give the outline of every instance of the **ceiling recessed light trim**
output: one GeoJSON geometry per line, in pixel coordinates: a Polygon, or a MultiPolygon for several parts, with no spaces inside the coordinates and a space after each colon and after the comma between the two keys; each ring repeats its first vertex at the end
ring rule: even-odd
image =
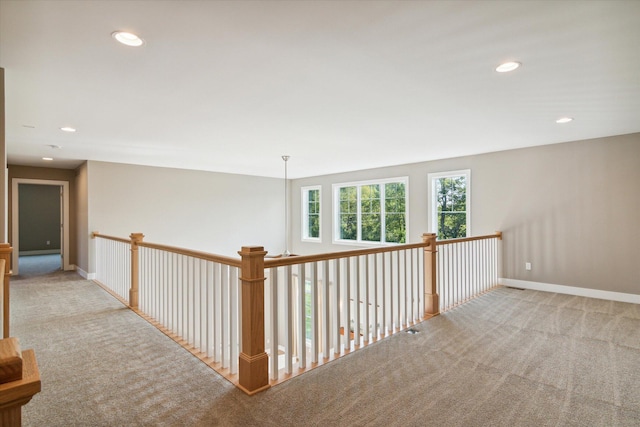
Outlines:
{"type": "Polygon", "coordinates": [[[60,130],[66,132],[73,133],[77,131],[77,129],[72,127],[66,126],[65,127],[61,127],[60,130]]]}
{"type": "Polygon", "coordinates": [[[504,73],[513,71],[520,67],[522,64],[519,62],[514,61],[510,61],[500,64],[495,70],[499,73],[504,73]]]}
{"type": "Polygon", "coordinates": [[[144,45],[145,41],[141,38],[135,34],[129,32],[123,31],[115,31],[111,34],[113,38],[122,44],[133,47],[139,47],[144,45]]]}
{"type": "Polygon", "coordinates": [[[51,157],[42,157],[42,160],[47,161],[52,161],[55,160],[51,157]]]}
{"type": "Polygon", "coordinates": [[[573,121],[573,118],[569,117],[561,117],[556,120],[556,123],[561,124],[569,123],[569,122],[573,121]]]}

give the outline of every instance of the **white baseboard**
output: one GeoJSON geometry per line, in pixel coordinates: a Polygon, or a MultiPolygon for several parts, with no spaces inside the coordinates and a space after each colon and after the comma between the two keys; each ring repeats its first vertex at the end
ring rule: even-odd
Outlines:
{"type": "Polygon", "coordinates": [[[528,281],[513,279],[501,278],[500,280],[502,285],[519,288],[573,295],[608,300],[631,303],[640,304],[640,295],[584,288],[528,281]]]}
{"type": "Polygon", "coordinates": [[[60,254],[61,253],[60,249],[50,249],[48,250],[39,250],[23,251],[19,251],[19,256],[26,256],[41,255],[45,255],[60,254]]]}
{"type": "Polygon", "coordinates": [[[78,274],[85,279],[90,280],[94,280],[96,275],[95,273],[88,273],[79,267],[77,265],[76,268],[75,268],[78,274]]]}

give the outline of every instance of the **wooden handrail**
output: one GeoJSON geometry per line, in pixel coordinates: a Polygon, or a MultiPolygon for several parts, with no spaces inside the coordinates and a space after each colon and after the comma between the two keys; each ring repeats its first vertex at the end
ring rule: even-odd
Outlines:
{"type": "MultiPolygon", "coordinates": [[[[188,256],[231,266],[241,268],[241,259],[194,250],[174,246],[145,242],[141,241],[137,242],[137,246],[153,249],[161,250],[177,254],[188,256]]],[[[128,244],[131,244],[131,239],[122,238],[100,234],[99,232],[92,232],[92,238],[98,237],[116,241],[128,244]]]]}
{"type": "Polygon", "coordinates": [[[166,245],[144,242],[140,242],[138,246],[152,249],[156,249],[178,254],[185,255],[201,259],[231,266],[241,268],[242,264],[241,259],[208,253],[204,252],[166,245]]]}
{"type": "MultiPolygon", "coordinates": [[[[420,248],[424,248],[429,246],[429,241],[424,242],[398,245],[393,245],[376,248],[360,249],[326,253],[309,255],[294,256],[274,258],[265,258],[265,268],[272,268],[290,265],[329,260],[381,253],[420,248]]],[[[445,240],[441,241],[436,241],[436,246],[480,240],[497,238],[502,240],[502,232],[498,232],[488,235],[478,236],[445,240]]]]}
{"type": "Polygon", "coordinates": [[[437,240],[436,243],[437,246],[466,242],[473,241],[491,239],[497,238],[498,240],[502,240],[502,232],[498,231],[493,234],[478,236],[462,238],[451,239],[443,240],[437,240]]]}
{"type": "MultiPolygon", "coordinates": [[[[318,254],[271,258],[265,258],[265,268],[272,268],[297,264],[358,256],[419,248],[428,246],[429,242],[422,242],[409,244],[387,246],[383,247],[351,250],[318,254]]],[[[167,245],[144,242],[139,242],[138,246],[152,249],[163,250],[169,252],[193,257],[241,268],[241,259],[178,247],[167,245]]],[[[491,239],[497,238],[502,241],[502,232],[495,232],[494,234],[436,241],[437,246],[480,240],[491,239]]],[[[130,239],[116,237],[93,232],[92,238],[98,237],[129,244],[132,243],[130,239]]]]}
{"type": "Polygon", "coordinates": [[[366,255],[412,249],[419,248],[423,248],[429,246],[429,242],[422,242],[418,243],[397,245],[366,249],[360,249],[327,253],[319,254],[283,257],[279,258],[271,258],[265,259],[265,268],[272,268],[290,265],[344,258],[366,255]]]}
{"type": "Polygon", "coordinates": [[[104,239],[111,240],[123,243],[130,244],[131,240],[129,239],[117,237],[106,235],[101,234],[98,232],[92,232],[91,238],[95,238],[99,237],[104,239]]]}

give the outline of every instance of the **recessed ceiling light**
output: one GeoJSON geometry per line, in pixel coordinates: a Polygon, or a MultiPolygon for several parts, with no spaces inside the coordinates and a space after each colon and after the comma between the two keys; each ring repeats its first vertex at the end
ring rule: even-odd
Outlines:
{"type": "Polygon", "coordinates": [[[574,119],[570,117],[562,117],[558,119],[557,118],[556,123],[561,124],[568,123],[572,121],[574,119]]]}
{"type": "Polygon", "coordinates": [[[53,161],[54,159],[50,157],[43,157],[42,160],[49,161],[53,161]]]}
{"type": "Polygon", "coordinates": [[[65,132],[69,132],[71,133],[76,132],[76,129],[72,127],[62,127],[59,129],[65,132]]]}
{"type": "Polygon", "coordinates": [[[497,72],[502,73],[513,71],[521,66],[521,63],[517,62],[507,62],[500,64],[496,69],[497,72]]]}
{"type": "Polygon", "coordinates": [[[112,37],[122,44],[129,46],[135,47],[139,47],[144,44],[144,40],[132,33],[121,31],[116,31],[112,33],[112,37]]]}

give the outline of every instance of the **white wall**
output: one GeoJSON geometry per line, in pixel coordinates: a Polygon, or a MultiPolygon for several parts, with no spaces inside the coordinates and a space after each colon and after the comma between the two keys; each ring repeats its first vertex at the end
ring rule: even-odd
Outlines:
{"type": "MultiPolygon", "coordinates": [[[[433,172],[472,169],[472,235],[503,231],[503,277],[510,279],[640,295],[640,273],[637,243],[640,239],[640,223],[637,219],[640,208],[640,134],[626,135],[362,171],[294,180],[291,184],[290,251],[302,254],[348,250],[354,247],[331,244],[332,202],[331,185],[336,183],[404,176],[409,176],[409,242],[419,242],[423,232],[429,232],[427,175],[433,172]],[[300,187],[310,185],[322,185],[322,244],[301,242],[300,187]],[[532,271],[524,270],[525,262],[532,262],[532,271]]],[[[95,162],[87,162],[87,225],[79,224],[78,233],[80,241],[94,230],[126,238],[132,231],[146,234],[145,240],[228,255],[235,255],[242,245],[262,245],[273,255],[284,249],[284,234],[282,180],[225,174],[95,162]]],[[[83,242],[78,242],[79,258],[83,263],[83,242]]],[[[81,181],[84,173],[80,168],[78,176],[81,181]]]]}
{"type": "Polygon", "coordinates": [[[638,243],[640,239],[640,134],[627,135],[508,151],[436,161],[295,180],[291,186],[292,252],[302,254],[346,250],[354,247],[332,244],[332,184],[337,183],[403,176],[409,176],[409,242],[418,242],[423,232],[430,232],[428,221],[428,193],[427,174],[435,172],[471,169],[472,193],[471,235],[481,235],[503,230],[503,274],[505,278],[640,295],[640,276],[638,243]],[[322,244],[301,242],[301,186],[322,185],[322,244]],[[532,262],[532,271],[525,271],[525,262],[532,262]]]}
{"type": "MultiPolygon", "coordinates": [[[[235,257],[242,246],[251,245],[263,246],[271,253],[280,253],[284,248],[284,200],[282,180],[277,179],[218,173],[88,161],[88,230],[120,237],[127,237],[133,232],[142,232],[145,236],[144,241],[181,247],[235,257]]],[[[90,260],[89,271],[94,272],[92,246],[89,244],[90,260]]]]}

